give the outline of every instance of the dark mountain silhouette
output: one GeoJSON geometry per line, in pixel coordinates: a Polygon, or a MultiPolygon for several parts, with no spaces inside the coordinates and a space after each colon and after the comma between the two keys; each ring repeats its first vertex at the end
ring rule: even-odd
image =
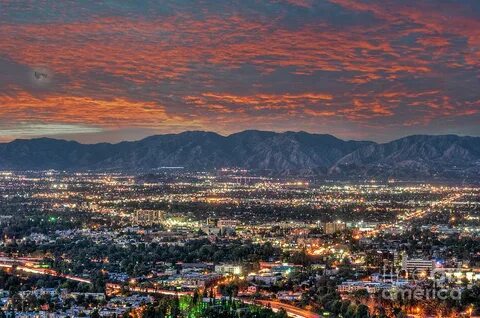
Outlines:
{"type": "Polygon", "coordinates": [[[475,179],[480,178],[480,137],[462,137],[454,135],[431,136],[425,135],[414,135],[383,144],[372,144],[360,148],[340,159],[328,172],[332,175],[350,175],[354,177],[366,177],[370,176],[418,179],[418,178],[475,179]]]}
{"type": "Polygon", "coordinates": [[[303,175],[350,179],[370,177],[416,179],[434,178],[455,179],[478,179],[480,170],[480,137],[462,137],[453,135],[437,136],[411,136],[382,144],[366,141],[345,141],[330,135],[301,132],[290,132],[280,133],[252,130],[225,136],[210,132],[194,131],[175,134],[152,136],[139,141],[117,143],[81,144],[77,142],[45,138],[26,140],[16,140],[9,143],[0,144],[0,170],[37,170],[50,169],[73,170],[116,170],[143,171],[169,166],[181,166],[189,170],[210,170],[225,167],[239,167],[273,175],[303,175]]]}

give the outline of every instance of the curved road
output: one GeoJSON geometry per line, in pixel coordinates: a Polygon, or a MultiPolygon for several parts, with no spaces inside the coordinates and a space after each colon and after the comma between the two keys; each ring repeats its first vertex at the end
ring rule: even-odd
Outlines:
{"type": "Polygon", "coordinates": [[[254,303],[259,304],[263,306],[272,308],[272,310],[277,311],[283,309],[285,310],[290,317],[301,318],[321,318],[321,316],[313,312],[306,310],[287,304],[276,301],[259,300],[255,300],[254,303]]]}

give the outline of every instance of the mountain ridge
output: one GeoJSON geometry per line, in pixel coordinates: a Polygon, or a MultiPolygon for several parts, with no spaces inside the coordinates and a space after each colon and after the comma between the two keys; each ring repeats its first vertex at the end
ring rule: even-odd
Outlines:
{"type": "Polygon", "coordinates": [[[150,136],[137,141],[126,141],[115,143],[84,144],[74,141],[50,138],[19,139],[6,143],[0,143],[0,170],[43,170],[47,169],[70,170],[114,170],[143,171],[165,166],[181,166],[189,170],[212,170],[224,167],[236,167],[245,168],[256,172],[282,176],[293,175],[351,179],[374,177],[380,178],[431,179],[477,179],[480,175],[480,137],[449,135],[415,135],[403,137],[386,143],[377,143],[369,141],[343,140],[329,134],[314,134],[306,132],[277,132],[254,130],[247,130],[226,136],[206,131],[188,131],[177,134],[167,134],[150,136]]]}

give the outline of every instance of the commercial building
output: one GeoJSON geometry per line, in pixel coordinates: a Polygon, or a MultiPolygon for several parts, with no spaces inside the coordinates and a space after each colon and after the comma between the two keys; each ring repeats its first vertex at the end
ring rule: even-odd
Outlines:
{"type": "Polygon", "coordinates": [[[435,261],[433,260],[426,260],[417,258],[413,259],[408,259],[410,258],[406,257],[402,260],[402,270],[406,271],[409,275],[418,275],[423,272],[427,274],[431,273],[435,268],[435,261]]]}
{"type": "Polygon", "coordinates": [[[346,223],[338,221],[336,222],[327,222],[323,224],[323,227],[325,234],[331,234],[343,231],[346,229],[346,223]]]}
{"type": "Polygon", "coordinates": [[[227,264],[221,264],[215,266],[215,273],[226,274],[241,275],[243,271],[242,268],[243,267],[239,265],[227,264]]]}
{"type": "Polygon", "coordinates": [[[163,211],[155,210],[136,210],[134,214],[134,223],[141,225],[150,225],[159,224],[163,222],[164,218],[164,213],[163,211]]]}

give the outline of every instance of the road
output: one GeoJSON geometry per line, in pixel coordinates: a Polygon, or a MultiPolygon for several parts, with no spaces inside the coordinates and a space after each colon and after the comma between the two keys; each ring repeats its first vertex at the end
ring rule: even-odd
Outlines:
{"type": "Polygon", "coordinates": [[[30,258],[20,258],[0,257],[0,268],[11,268],[15,270],[20,271],[27,273],[52,276],[57,277],[64,278],[68,280],[75,281],[88,284],[92,284],[91,280],[71,275],[65,274],[60,273],[54,270],[46,268],[36,268],[33,266],[37,263],[30,258]]]}
{"type": "Polygon", "coordinates": [[[454,193],[447,196],[441,200],[435,203],[430,206],[423,208],[402,216],[400,220],[393,224],[386,227],[394,227],[399,225],[403,225],[411,221],[414,221],[418,219],[426,217],[427,215],[436,211],[433,207],[443,207],[447,206],[451,204],[461,197],[462,197],[462,193],[454,193]]]}
{"type": "MultiPolygon", "coordinates": [[[[315,313],[287,304],[276,301],[260,300],[254,300],[239,298],[239,300],[247,304],[259,305],[264,307],[268,307],[276,312],[282,309],[284,309],[289,317],[298,318],[321,318],[321,316],[315,313]]],[[[148,288],[136,287],[131,286],[127,288],[132,291],[150,294],[177,295],[193,295],[193,292],[186,292],[178,291],[164,290],[152,288],[148,288]]],[[[110,284],[110,288],[120,288],[120,286],[115,284],[110,284]]],[[[222,296],[216,296],[220,299],[222,296]]]]}
{"type": "Polygon", "coordinates": [[[258,300],[256,300],[252,303],[257,304],[259,304],[266,307],[270,307],[273,311],[278,311],[282,309],[284,309],[289,317],[300,318],[321,318],[321,316],[313,312],[300,308],[287,304],[276,301],[258,300]]]}

